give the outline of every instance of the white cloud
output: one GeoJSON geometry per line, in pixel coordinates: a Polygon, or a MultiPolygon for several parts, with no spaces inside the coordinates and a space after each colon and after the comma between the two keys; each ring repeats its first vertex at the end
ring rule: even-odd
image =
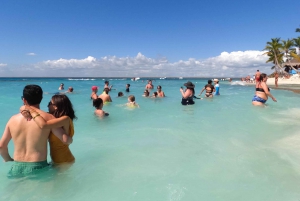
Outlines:
{"type": "Polygon", "coordinates": [[[108,56],[97,58],[90,56],[83,59],[67,59],[49,60],[35,64],[33,66],[22,67],[21,71],[28,75],[25,71],[31,71],[29,75],[40,76],[58,76],[69,77],[73,76],[80,77],[108,77],[112,76],[125,77],[141,76],[170,77],[176,77],[180,76],[185,77],[240,77],[248,75],[253,75],[258,68],[261,72],[270,73],[272,64],[266,64],[267,56],[261,51],[251,51],[223,52],[218,56],[205,59],[199,59],[191,58],[187,60],[180,60],[176,62],[169,62],[166,57],[157,59],[147,57],[141,53],[139,53],[134,57],[124,57],[108,56]]]}
{"type": "Polygon", "coordinates": [[[28,56],[36,56],[36,54],[34,53],[27,53],[28,56]]]}
{"type": "Polygon", "coordinates": [[[4,67],[8,65],[7,64],[1,63],[0,62],[0,67],[4,67]]]}

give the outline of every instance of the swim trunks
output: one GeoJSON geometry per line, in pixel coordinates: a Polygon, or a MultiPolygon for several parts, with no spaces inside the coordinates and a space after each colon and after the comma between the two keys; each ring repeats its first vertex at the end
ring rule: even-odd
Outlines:
{"type": "Polygon", "coordinates": [[[183,105],[192,105],[196,102],[193,101],[193,97],[189,97],[185,99],[183,97],[181,103],[183,105]]]}
{"type": "Polygon", "coordinates": [[[49,165],[47,162],[47,160],[43,161],[37,162],[22,162],[14,161],[14,163],[11,168],[11,169],[8,174],[9,177],[21,177],[31,175],[37,173],[43,169],[49,166],[49,165]]]}
{"type": "Polygon", "coordinates": [[[256,95],[255,95],[252,100],[253,101],[264,103],[266,103],[267,100],[265,100],[261,98],[256,95]]]}

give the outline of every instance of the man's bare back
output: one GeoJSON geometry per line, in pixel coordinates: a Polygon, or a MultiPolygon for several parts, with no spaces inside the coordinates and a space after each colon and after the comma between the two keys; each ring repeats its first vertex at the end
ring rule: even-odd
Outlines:
{"type": "MultiPolygon", "coordinates": [[[[14,160],[21,162],[34,162],[43,161],[47,159],[47,143],[49,135],[51,130],[49,129],[43,129],[39,128],[37,124],[32,120],[28,121],[24,118],[22,114],[13,115],[8,122],[4,131],[3,136],[0,142],[0,148],[3,142],[4,141],[12,138],[14,145],[14,160]]],[[[42,117],[47,121],[54,118],[52,115],[37,109],[42,117]]],[[[9,153],[3,155],[1,151],[1,154],[5,161],[10,161],[9,153]]],[[[54,129],[55,133],[60,132],[60,128],[54,129]]]]}

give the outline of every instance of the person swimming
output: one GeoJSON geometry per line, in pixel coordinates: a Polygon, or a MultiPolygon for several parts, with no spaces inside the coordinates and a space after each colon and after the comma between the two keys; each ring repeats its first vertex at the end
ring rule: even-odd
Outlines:
{"type": "Polygon", "coordinates": [[[129,107],[139,107],[139,106],[135,101],[135,96],[131,95],[129,96],[128,97],[128,103],[126,105],[129,107]]]}
{"type": "Polygon", "coordinates": [[[93,105],[96,109],[94,112],[94,114],[100,117],[108,116],[110,114],[102,110],[103,106],[103,100],[100,98],[98,98],[93,100],[93,105]]]}

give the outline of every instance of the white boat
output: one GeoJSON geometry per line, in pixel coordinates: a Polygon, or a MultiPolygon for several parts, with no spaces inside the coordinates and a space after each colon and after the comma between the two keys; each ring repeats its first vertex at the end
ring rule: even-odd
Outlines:
{"type": "Polygon", "coordinates": [[[161,79],[166,79],[166,77],[160,77],[162,78],[158,78],[161,79]]]}
{"type": "Polygon", "coordinates": [[[179,79],[183,79],[183,77],[179,77],[179,79]]]}

